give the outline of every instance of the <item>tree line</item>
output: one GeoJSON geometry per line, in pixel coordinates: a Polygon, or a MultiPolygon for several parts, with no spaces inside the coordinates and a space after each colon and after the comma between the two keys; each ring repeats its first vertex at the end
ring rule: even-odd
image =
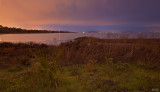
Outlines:
{"type": "Polygon", "coordinates": [[[1,24],[0,26],[0,34],[4,34],[17,33],[70,33],[67,31],[56,31],[42,30],[30,30],[18,28],[16,28],[12,27],[14,28],[7,27],[3,27],[1,24]]]}

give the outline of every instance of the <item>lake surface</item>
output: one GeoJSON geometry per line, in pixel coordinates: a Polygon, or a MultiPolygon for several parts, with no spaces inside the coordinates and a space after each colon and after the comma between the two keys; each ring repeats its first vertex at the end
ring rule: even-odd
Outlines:
{"type": "Polygon", "coordinates": [[[0,42],[11,42],[15,43],[22,42],[30,42],[41,43],[51,45],[57,45],[63,42],[69,41],[79,37],[87,37],[85,36],[90,37],[105,38],[107,37],[107,34],[105,33],[41,33],[37,34],[0,34],[0,42]]]}
{"type": "MultiPolygon", "coordinates": [[[[139,34],[135,33],[134,35],[134,33],[130,34],[120,34],[114,33],[109,35],[108,33],[36,33],[32,34],[0,34],[0,42],[11,42],[15,43],[24,42],[22,43],[28,42],[41,43],[51,45],[59,45],[60,43],[68,41],[73,40],[76,38],[81,37],[89,37],[104,38],[136,38],[138,36],[139,38],[139,34]]],[[[152,37],[152,34],[144,34],[145,37],[143,38],[148,38],[152,37]]],[[[160,34],[156,33],[154,37],[156,38],[160,38],[160,34]]]]}

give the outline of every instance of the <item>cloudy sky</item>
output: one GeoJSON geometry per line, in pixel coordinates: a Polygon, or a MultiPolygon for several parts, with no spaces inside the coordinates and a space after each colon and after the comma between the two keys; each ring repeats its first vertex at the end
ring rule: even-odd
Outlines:
{"type": "Polygon", "coordinates": [[[49,29],[56,30],[61,29],[59,30],[80,31],[159,31],[160,29],[160,0],[0,0],[0,25],[2,25],[12,27],[19,27],[29,29],[49,29]]]}

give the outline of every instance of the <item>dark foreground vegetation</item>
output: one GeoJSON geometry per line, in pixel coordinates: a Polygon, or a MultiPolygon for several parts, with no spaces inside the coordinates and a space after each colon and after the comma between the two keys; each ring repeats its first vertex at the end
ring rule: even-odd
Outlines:
{"type": "Polygon", "coordinates": [[[41,30],[29,30],[18,28],[14,28],[4,27],[0,25],[0,34],[15,34],[28,33],[69,33],[71,32],[63,31],[55,31],[41,30]]]}
{"type": "Polygon", "coordinates": [[[160,86],[160,39],[100,39],[88,37],[82,37],[69,42],[63,43],[58,46],[49,46],[44,44],[26,43],[15,43],[17,44],[9,43],[0,43],[0,92],[150,92],[155,90],[159,90],[160,86]]]}

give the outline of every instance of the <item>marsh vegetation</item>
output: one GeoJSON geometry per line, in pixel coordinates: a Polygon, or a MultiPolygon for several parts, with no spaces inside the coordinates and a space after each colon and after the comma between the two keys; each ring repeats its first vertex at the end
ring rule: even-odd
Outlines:
{"type": "Polygon", "coordinates": [[[5,42],[6,43],[0,43],[0,91],[3,92],[65,92],[125,92],[149,92],[156,88],[160,88],[160,60],[160,39],[101,39],[89,37],[82,37],[69,42],[63,43],[58,46],[51,46],[43,44],[27,43],[18,43],[14,44],[5,42]]]}

